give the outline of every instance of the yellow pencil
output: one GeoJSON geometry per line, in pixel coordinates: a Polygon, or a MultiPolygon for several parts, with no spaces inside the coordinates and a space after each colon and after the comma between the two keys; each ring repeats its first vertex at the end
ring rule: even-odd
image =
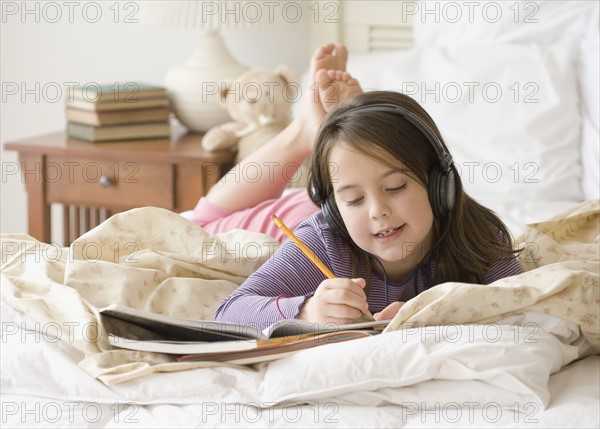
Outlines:
{"type": "Polygon", "coordinates": [[[273,220],[276,224],[290,239],[294,241],[301,250],[323,273],[327,277],[331,279],[335,278],[335,276],[318,258],[282,221],[275,215],[272,215],[273,220]]]}
{"type": "MultiPolygon", "coordinates": [[[[276,224],[301,250],[323,273],[327,277],[331,279],[335,278],[335,276],[317,257],[286,225],[275,215],[272,215],[273,220],[276,224]]],[[[368,310],[365,312],[363,312],[361,318],[359,318],[361,322],[374,320],[370,312],[368,310]]]]}

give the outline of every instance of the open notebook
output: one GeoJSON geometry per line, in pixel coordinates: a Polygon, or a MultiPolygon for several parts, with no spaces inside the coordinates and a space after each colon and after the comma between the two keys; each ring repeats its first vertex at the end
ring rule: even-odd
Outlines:
{"type": "Polygon", "coordinates": [[[334,333],[363,330],[375,333],[383,330],[390,320],[354,323],[345,325],[322,324],[300,320],[282,320],[263,330],[245,324],[178,318],[118,305],[111,305],[99,310],[102,323],[108,334],[110,344],[117,347],[135,350],[177,354],[217,353],[248,350],[259,347],[288,345],[293,342],[310,340],[316,342],[335,337],[334,333]]]}

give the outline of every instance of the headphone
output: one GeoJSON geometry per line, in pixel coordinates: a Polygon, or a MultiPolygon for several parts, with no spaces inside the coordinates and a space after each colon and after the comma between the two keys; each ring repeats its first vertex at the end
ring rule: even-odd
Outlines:
{"type": "MultiPolygon", "coordinates": [[[[351,108],[340,114],[342,118],[350,113],[365,112],[384,112],[393,113],[401,116],[409,122],[425,135],[435,152],[440,165],[432,167],[428,177],[428,195],[434,216],[441,219],[449,214],[454,206],[456,186],[456,178],[452,163],[452,157],[445,148],[438,136],[427,123],[413,112],[401,106],[389,103],[379,103],[351,108]]],[[[325,193],[318,185],[313,171],[311,182],[311,190],[310,197],[313,202],[320,207],[326,220],[331,227],[351,243],[353,243],[336,204],[333,194],[328,197],[324,197],[325,193]]]]}

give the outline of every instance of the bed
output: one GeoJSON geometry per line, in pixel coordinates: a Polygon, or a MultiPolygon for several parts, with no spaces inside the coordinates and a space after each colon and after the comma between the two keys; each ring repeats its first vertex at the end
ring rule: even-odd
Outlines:
{"type": "Polygon", "coordinates": [[[2,423],[4,427],[58,426],[79,427],[309,427],[467,427],[600,427],[600,334],[599,235],[598,32],[599,8],[596,2],[339,2],[329,1],[320,6],[337,18],[311,24],[311,44],[334,40],[346,43],[352,52],[349,68],[366,89],[396,89],[417,97],[438,123],[457,164],[468,193],[500,214],[524,250],[519,257],[527,272],[486,286],[452,283],[435,286],[406,304],[383,335],[305,350],[273,362],[250,367],[201,363],[176,363],[173,356],[114,349],[107,345],[95,308],[114,303],[143,307],[162,313],[200,319],[211,318],[219,302],[271,254],[276,244],[268,236],[241,230],[211,236],[178,214],[152,207],[131,210],[112,217],[77,240],[69,249],[40,243],[25,235],[2,236],[2,423]]]}

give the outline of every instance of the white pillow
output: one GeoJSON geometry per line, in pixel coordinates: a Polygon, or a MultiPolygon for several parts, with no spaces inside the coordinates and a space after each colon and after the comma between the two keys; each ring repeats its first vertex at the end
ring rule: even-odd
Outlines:
{"type": "Polygon", "coordinates": [[[581,115],[579,110],[572,43],[559,43],[545,49],[535,45],[498,44],[474,45],[449,48],[423,48],[406,51],[351,56],[348,69],[361,81],[364,89],[385,89],[396,90],[412,96],[428,111],[438,125],[459,169],[466,191],[477,199],[490,196],[522,199],[563,200],[580,201],[583,196],[581,185],[582,170],[580,160],[581,115]]]}
{"type": "Polygon", "coordinates": [[[586,199],[600,199],[600,126],[599,122],[600,114],[600,89],[599,85],[600,67],[600,36],[597,30],[595,35],[590,35],[581,40],[580,48],[580,91],[582,100],[584,120],[583,124],[582,155],[583,168],[584,172],[583,189],[586,199]]]}
{"type": "Polygon", "coordinates": [[[505,2],[492,1],[472,2],[441,2],[428,0],[409,10],[413,18],[415,45],[419,47],[444,47],[486,43],[535,43],[548,46],[559,41],[572,40],[580,44],[575,48],[577,52],[579,90],[582,101],[583,121],[581,148],[581,158],[583,166],[582,188],[585,199],[600,199],[600,136],[598,120],[599,116],[600,92],[598,85],[600,54],[599,41],[600,37],[599,28],[600,4],[595,1],[535,1],[524,0],[505,2]]]}
{"type": "Polygon", "coordinates": [[[541,1],[519,0],[507,1],[449,2],[428,0],[419,2],[417,6],[409,11],[413,19],[415,46],[440,47],[456,46],[477,43],[534,43],[547,45],[567,39],[579,39],[597,24],[599,5],[594,1],[541,1]]]}

